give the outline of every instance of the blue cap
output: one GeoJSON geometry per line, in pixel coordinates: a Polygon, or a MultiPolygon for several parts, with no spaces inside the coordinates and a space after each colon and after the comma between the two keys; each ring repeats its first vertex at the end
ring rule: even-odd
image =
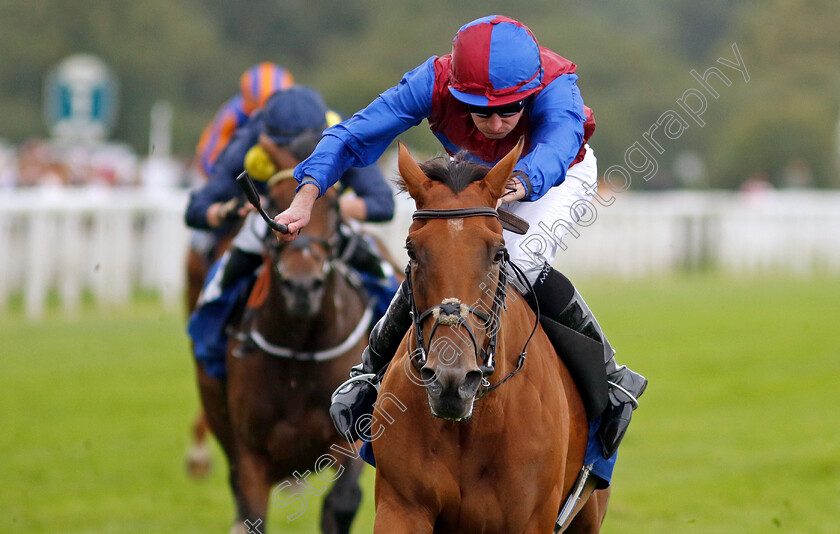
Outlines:
{"type": "Polygon", "coordinates": [[[288,145],[297,137],[302,134],[312,132],[321,133],[326,127],[326,119],[327,107],[321,95],[313,89],[305,86],[296,85],[286,89],[275,92],[267,101],[263,112],[264,131],[273,142],[282,145],[288,145]]]}

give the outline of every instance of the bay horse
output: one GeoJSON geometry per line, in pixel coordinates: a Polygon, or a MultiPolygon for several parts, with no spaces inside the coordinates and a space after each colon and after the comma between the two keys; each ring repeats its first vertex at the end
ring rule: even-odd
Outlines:
{"type": "MultiPolygon", "coordinates": [[[[212,454],[208,445],[207,437],[210,430],[205,410],[202,405],[194,418],[190,428],[192,441],[186,452],[185,467],[188,475],[194,479],[203,479],[210,475],[213,467],[212,454]]],[[[189,247],[186,258],[186,278],[187,282],[185,296],[187,319],[195,310],[198,299],[211,266],[209,258],[204,254],[189,247]]],[[[217,261],[229,246],[232,239],[236,232],[231,232],[223,237],[213,249],[213,260],[217,261]]],[[[206,382],[205,374],[201,366],[196,364],[197,381],[206,382]]]]}
{"type": "MultiPolygon", "coordinates": [[[[375,411],[371,437],[377,468],[375,534],[499,534],[552,532],[561,509],[581,473],[589,427],[582,400],[573,381],[527,303],[507,287],[502,228],[495,209],[522,149],[521,143],[490,170],[466,161],[428,162],[421,168],[400,143],[398,165],[403,187],[415,201],[417,209],[405,244],[411,262],[406,271],[412,302],[413,325],[383,378],[375,411]]],[[[576,515],[564,532],[595,533],[600,530],[609,496],[609,488],[590,493],[595,485],[589,484],[575,510],[576,515]]]]}
{"type": "MultiPolygon", "coordinates": [[[[256,282],[236,334],[232,335],[227,358],[228,405],[234,450],[226,452],[232,465],[231,480],[239,520],[233,531],[248,532],[256,524],[262,534],[270,501],[291,520],[315,498],[324,492],[327,482],[338,479],[324,501],[321,524],[323,533],[348,533],[362,496],[358,481],[363,464],[357,457],[328,454],[331,446],[341,441],[328,416],[331,394],[345,379],[349,368],[356,363],[369,335],[372,306],[351,273],[335,256],[339,215],[337,193],[332,188],[314,204],[311,221],[292,244],[280,244],[269,231],[264,241],[265,269],[256,282]],[[284,497],[279,488],[293,488],[294,496],[284,497]],[[273,493],[270,488],[277,481],[283,481],[273,493]]],[[[279,210],[287,208],[294,196],[296,181],[289,178],[272,187],[270,194],[279,210]]]]}

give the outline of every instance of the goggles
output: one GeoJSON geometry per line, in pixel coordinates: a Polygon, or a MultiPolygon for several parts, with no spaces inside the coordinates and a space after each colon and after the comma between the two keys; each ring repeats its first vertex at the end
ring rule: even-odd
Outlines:
{"type": "Polygon", "coordinates": [[[498,115],[501,118],[508,118],[516,115],[524,109],[526,103],[526,99],[500,106],[486,107],[466,104],[468,112],[482,118],[489,118],[494,114],[498,115]]]}

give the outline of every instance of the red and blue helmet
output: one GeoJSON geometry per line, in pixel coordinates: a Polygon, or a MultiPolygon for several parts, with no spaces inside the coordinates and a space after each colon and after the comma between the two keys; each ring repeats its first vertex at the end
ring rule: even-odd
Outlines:
{"type": "Polygon", "coordinates": [[[521,100],[541,88],[543,73],[538,42],[529,29],[520,22],[505,16],[491,15],[471,22],[460,28],[453,41],[449,90],[456,99],[467,104],[477,106],[501,106],[521,100]]]}
{"type": "Polygon", "coordinates": [[[240,91],[243,98],[243,109],[247,115],[263,107],[270,96],[276,91],[289,88],[293,83],[292,75],[285,68],[270,62],[264,62],[250,68],[244,72],[240,78],[240,91]]]}

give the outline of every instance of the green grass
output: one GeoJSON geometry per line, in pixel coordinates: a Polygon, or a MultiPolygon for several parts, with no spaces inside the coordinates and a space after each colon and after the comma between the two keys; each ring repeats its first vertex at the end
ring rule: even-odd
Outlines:
{"type": "MultiPolygon", "coordinates": [[[[641,282],[582,281],[580,289],[608,333],[621,361],[649,377],[650,385],[622,448],[614,479],[613,496],[603,532],[607,534],[840,533],[840,408],[838,348],[832,334],[840,317],[840,279],[738,281],[700,276],[641,282]]],[[[162,533],[227,532],[234,515],[217,449],[217,468],[208,480],[198,483],[187,479],[182,466],[189,425],[198,405],[182,314],[164,311],[145,297],[130,309],[104,312],[88,309],[72,320],[55,315],[35,324],[25,321],[17,311],[0,316],[0,533],[162,533]]],[[[306,516],[288,524],[277,507],[270,523],[274,532],[315,532],[320,504],[312,498],[306,516]]],[[[373,530],[372,471],[365,473],[366,497],[354,533],[373,530]]]]}

